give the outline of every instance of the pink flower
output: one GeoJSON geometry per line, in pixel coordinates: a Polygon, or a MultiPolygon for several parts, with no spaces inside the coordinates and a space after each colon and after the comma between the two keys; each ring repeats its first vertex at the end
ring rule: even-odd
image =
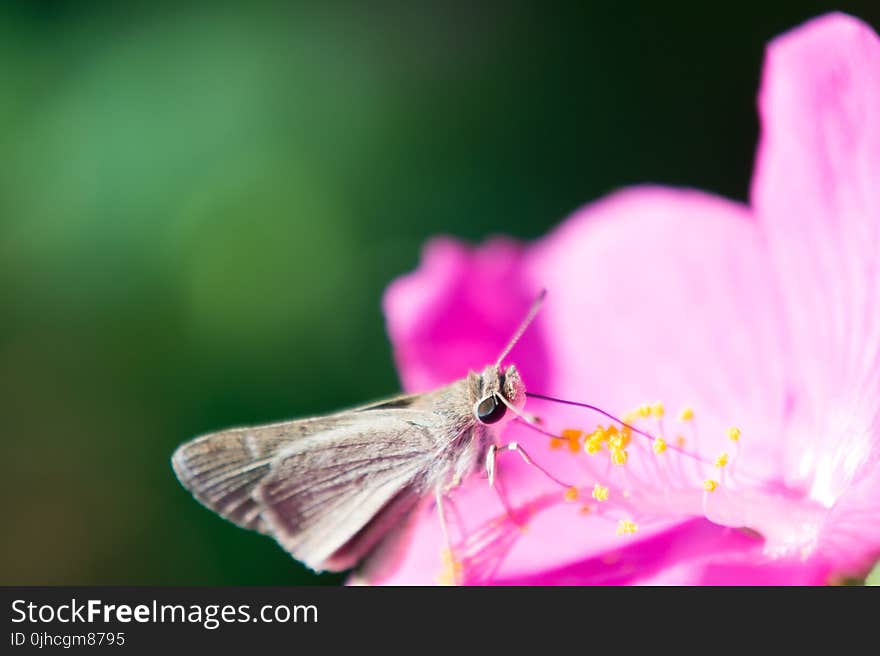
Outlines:
{"type": "Polygon", "coordinates": [[[428,243],[419,270],[394,282],[384,298],[388,327],[405,389],[425,391],[493,362],[540,288],[549,290],[543,310],[508,359],[519,367],[528,391],[591,403],[628,420],[661,442],[624,430],[609,433],[609,420],[588,410],[530,398],[526,410],[541,417],[548,430],[579,429],[560,443],[511,421],[502,438],[519,441],[544,468],[576,487],[566,491],[512,454],[503,455],[498,468],[516,511],[509,517],[485,478],[475,477],[450,495],[457,512],[450,512],[456,562],[444,564],[436,509],[426,510],[392,583],[432,583],[445,571],[464,583],[747,583],[818,584],[837,576],[863,574],[880,552],[880,42],[872,29],[852,17],[832,13],[773,40],[768,49],[759,101],[762,129],[749,207],[693,190],[641,187],[622,191],[579,210],[548,236],[528,246],[498,237],[475,249],[442,237],[428,243]]]}

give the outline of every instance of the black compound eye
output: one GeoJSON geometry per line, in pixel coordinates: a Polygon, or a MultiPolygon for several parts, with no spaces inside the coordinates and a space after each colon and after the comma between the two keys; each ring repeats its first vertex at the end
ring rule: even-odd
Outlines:
{"type": "Polygon", "coordinates": [[[479,421],[484,424],[492,424],[497,422],[505,415],[507,408],[505,404],[494,394],[486,397],[477,403],[475,410],[476,415],[479,421]]]}

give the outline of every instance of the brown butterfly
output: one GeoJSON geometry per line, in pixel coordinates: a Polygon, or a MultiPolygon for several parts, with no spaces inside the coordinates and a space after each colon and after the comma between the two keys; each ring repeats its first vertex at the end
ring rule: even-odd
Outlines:
{"type": "Polygon", "coordinates": [[[497,361],[478,372],[428,393],[403,395],[338,413],[247,428],[235,428],[201,436],[178,447],[171,460],[178,479],[202,504],[241,527],[270,535],[295,558],[315,570],[341,571],[360,564],[372,574],[392,568],[423,501],[435,500],[448,548],[449,538],[443,511],[443,495],[473,473],[485,469],[493,486],[498,450],[517,451],[528,464],[535,464],[515,441],[502,446],[498,428],[513,415],[524,418],[525,388],[516,367],[500,365],[536,314],[544,296],[542,292],[497,361]]]}

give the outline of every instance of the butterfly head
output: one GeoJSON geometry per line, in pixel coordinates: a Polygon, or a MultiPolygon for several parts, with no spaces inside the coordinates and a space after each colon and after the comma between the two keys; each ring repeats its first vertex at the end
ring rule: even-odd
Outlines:
{"type": "Polygon", "coordinates": [[[485,368],[480,376],[480,393],[473,407],[474,416],[481,424],[495,424],[510,415],[508,404],[521,409],[525,402],[525,387],[515,366],[511,365],[505,368],[495,365],[490,365],[485,368]]]}

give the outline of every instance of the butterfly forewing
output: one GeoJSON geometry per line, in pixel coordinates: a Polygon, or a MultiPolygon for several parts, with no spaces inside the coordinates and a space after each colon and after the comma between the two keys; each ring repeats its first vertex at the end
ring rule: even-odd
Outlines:
{"type": "Polygon", "coordinates": [[[260,516],[257,502],[251,495],[258,482],[268,473],[272,462],[280,449],[291,441],[295,434],[290,423],[255,428],[235,429],[203,436],[182,445],[175,452],[172,458],[172,465],[179,480],[201,503],[240,526],[266,533],[268,529],[260,516]]]}
{"type": "MultiPolygon", "coordinates": [[[[326,562],[335,553],[350,543],[360,531],[386,508],[392,513],[401,511],[401,506],[412,506],[425,490],[436,445],[428,428],[416,422],[425,421],[423,416],[404,411],[382,411],[362,428],[346,428],[323,431],[293,442],[280,453],[264,480],[259,483],[253,494],[263,509],[262,515],[276,538],[294,557],[317,569],[339,569],[340,563],[333,566],[326,562]],[[391,502],[396,498],[401,500],[396,507],[391,502]]],[[[356,552],[362,552],[372,546],[368,537],[356,552]]]]}
{"type": "Polygon", "coordinates": [[[233,429],[203,436],[181,446],[171,459],[178,478],[204,505],[240,526],[271,534],[288,552],[314,569],[345,569],[362,559],[381,539],[388,529],[410,513],[435,483],[443,462],[436,457],[452,436],[437,429],[448,418],[430,411],[432,394],[393,399],[333,415],[249,428],[233,429]]]}

